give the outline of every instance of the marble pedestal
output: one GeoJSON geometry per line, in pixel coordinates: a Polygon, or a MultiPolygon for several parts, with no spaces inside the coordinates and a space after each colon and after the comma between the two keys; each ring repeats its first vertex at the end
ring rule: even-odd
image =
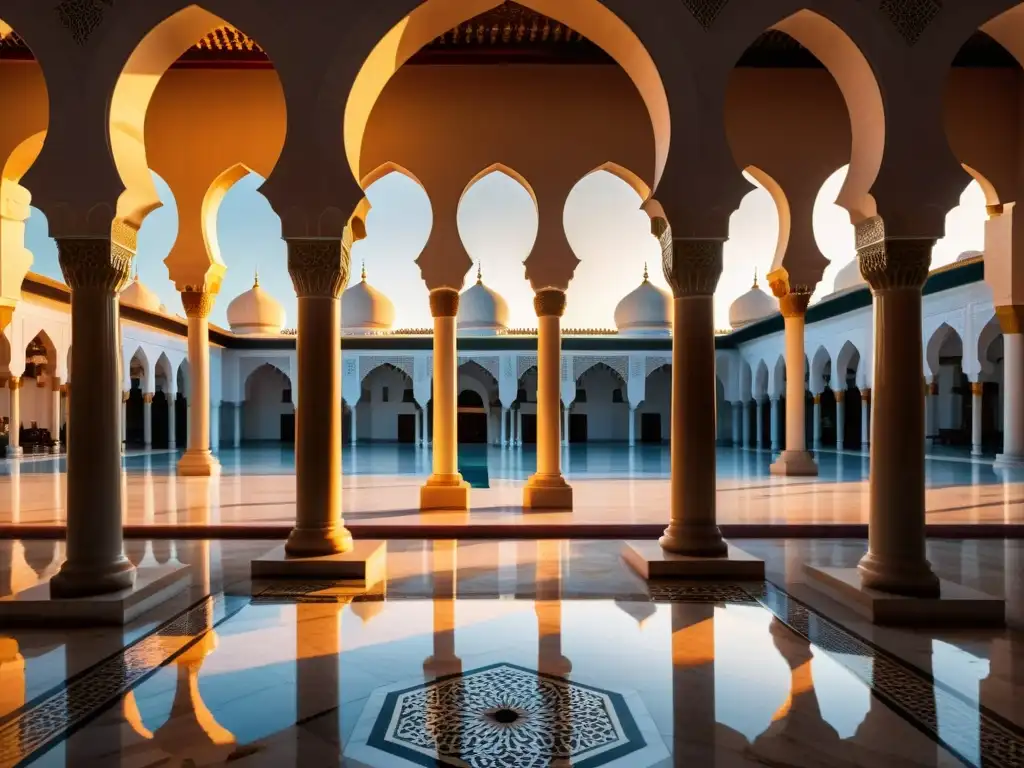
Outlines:
{"type": "Polygon", "coordinates": [[[573,488],[562,480],[560,484],[545,485],[541,482],[535,482],[532,477],[523,488],[523,511],[527,512],[535,510],[544,511],[558,510],[571,511],[573,507],[573,488]]]}
{"type": "Polygon", "coordinates": [[[953,582],[940,579],[940,595],[934,598],[901,596],[863,587],[857,568],[821,567],[805,565],[809,585],[877,625],[912,627],[974,628],[979,626],[998,627],[1005,626],[1005,603],[1003,599],[983,593],[953,582]]]}
{"type": "Polygon", "coordinates": [[[436,485],[426,484],[420,487],[420,511],[465,511],[469,509],[469,499],[470,483],[463,481],[456,485],[436,485]]]}
{"type": "Polygon", "coordinates": [[[209,450],[197,451],[187,450],[178,461],[177,468],[177,475],[187,477],[214,477],[220,474],[221,468],[218,461],[209,450]]]}
{"type": "Polygon", "coordinates": [[[724,557],[704,557],[677,554],[664,550],[657,541],[636,541],[625,543],[622,555],[627,564],[644,579],[713,579],[762,581],[765,576],[765,566],[763,561],[729,544],[724,557]]]}
{"type": "Polygon", "coordinates": [[[819,472],[818,467],[811,454],[806,451],[793,451],[787,450],[782,452],[770,468],[771,475],[792,476],[817,476],[819,472]]]}
{"type": "Polygon", "coordinates": [[[386,543],[382,541],[362,541],[354,541],[354,547],[348,552],[330,555],[307,557],[296,557],[288,556],[283,545],[251,562],[251,575],[253,579],[305,579],[313,581],[323,580],[343,583],[348,586],[367,588],[386,578],[386,543]]]}
{"type": "Polygon", "coordinates": [[[158,605],[187,590],[191,583],[190,567],[179,563],[137,568],[134,587],[122,591],[87,597],[65,598],[52,596],[48,582],[33,586],[0,600],[0,626],[13,625],[42,627],[110,625],[123,626],[158,605]]]}

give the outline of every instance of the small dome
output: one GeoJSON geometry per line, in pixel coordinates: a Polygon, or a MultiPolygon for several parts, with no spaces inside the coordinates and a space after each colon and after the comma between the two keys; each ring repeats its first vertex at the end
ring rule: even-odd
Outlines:
{"type": "Polygon", "coordinates": [[[393,327],[395,314],[394,305],[388,297],[367,283],[365,265],[361,273],[361,281],[343,292],[341,301],[342,333],[352,335],[366,335],[387,332],[393,327]]]}
{"type": "Polygon", "coordinates": [[[228,306],[227,311],[228,322],[233,333],[244,335],[279,334],[285,324],[285,313],[282,306],[260,286],[257,273],[252,288],[236,297],[228,306]]]}
{"type": "Polygon", "coordinates": [[[860,271],[858,258],[855,256],[852,261],[840,269],[836,276],[834,281],[833,292],[836,293],[861,287],[867,284],[860,271]]]}
{"type": "Polygon", "coordinates": [[[458,333],[465,335],[494,335],[506,332],[508,325],[508,305],[500,294],[483,284],[481,270],[478,264],[477,282],[460,295],[456,324],[458,333]]]}
{"type": "Polygon", "coordinates": [[[121,291],[120,298],[121,302],[126,304],[153,312],[161,312],[161,303],[158,296],[141,282],[136,271],[132,281],[121,291]]]}
{"type": "Polygon", "coordinates": [[[614,314],[615,325],[620,333],[635,335],[666,335],[671,333],[672,321],[672,298],[668,293],[650,282],[646,264],[645,264],[642,283],[627,295],[617,305],[614,314]]]}
{"type": "Polygon", "coordinates": [[[961,253],[956,259],[957,262],[961,262],[979,257],[983,257],[983,252],[976,250],[968,250],[961,253]]]}
{"type": "Polygon", "coordinates": [[[778,300],[764,292],[758,285],[756,271],[752,288],[738,298],[729,307],[729,324],[735,330],[778,312],[778,300]]]}

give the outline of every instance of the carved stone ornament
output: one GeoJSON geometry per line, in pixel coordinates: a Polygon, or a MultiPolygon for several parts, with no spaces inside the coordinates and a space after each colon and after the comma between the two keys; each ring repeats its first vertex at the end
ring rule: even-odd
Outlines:
{"type": "Polygon", "coordinates": [[[729,0],[684,0],[684,3],[697,22],[706,30],[711,27],[719,14],[723,10],[727,4],[729,0]]]}
{"type": "Polygon", "coordinates": [[[187,317],[192,318],[207,318],[212,311],[216,298],[216,294],[208,291],[196,290],[186,290],[181,292],[182,301],[187,317]]]}
{"type": "Polygon", "coordinates": [[[8,389],[12,390],[16,390],[21,389],[22,385],[22,378],[15,376],[11,376],[13,377],[8,378],[7,383],[8,389]]]}
{"type": "Polygon", "coordinates": [[[800,286],[801,290],[789,292],[779,298],[779,305],[781,314],[786,318],[805,316],[811,297],[811,292],[800,286]]]}
{"type": "Polygon", "coordinates": [[[62,237],[56,239],[60,266],[66,283],[72,291],[83,288],[102,288],[114,293],[119,292],[127,283],[130,277],[132,260],[134,256],[134,237],[129,245],[106,237],[96,238],[74,238],[62,237]]]}
{"type": "Polygon", "coordinates": [[[914,45],[924,32],[927,27],[938,15],[942,9],[942,0],[880,0],[879,9],[886,14],[898,32],[910,46],[914,45]]]}
{"type": "Polygon", "coordinates": [[[103,22],[104,8],[112,5],[114,0],[61,0],[54,9],[60,23],[70,34],[73,40],[80,45],[84,45],[97,27],[103,22]]]}
{"type": "Polygon", "coordinates": [[[1024,305],[1004,305],[995,307],[996,314],[1001,329],[1004,334],[1017,334],[1024,333],[1024,305]]]}
{"type": "Polygon", "coordinates": [[[306,297],[337,298],[347,285],[350,269],[350,252],[343,245],[341,239],[322,239],[302,238],[287,240],[288,256],[288,268],[296,294],[300,299],[306,297]]]}
{"type": "Polygon", "coordinates": [[[553,289],[545,289],[536,293],[534,299],[534,306],[537,317],[552,316],[556,316],[561,317],[564,313],[566,305],[566,295],[564,291],[553,289]]]}
{"type": "Polygon", "coordinates": [[[713,296],[723,269],[723,240],[707,240],[675,239],[671,238],[671,230],[666,227],[659,237],[662,249],[664,275],[675,297],[692,296],[713,296]]]}
{"type": "Polygon", "coordinates": [[[460,294],[457,290],[449,288],[440,288],[430,291],[429,296],[429,301],[432,317],[456,317],[458,311],[460,294]]]}
{"type": "Polygon", "coordinates": [[[874,291],[901,288],[921,288],[927,278],[935,239],[928,238],[900,239],[886,239],[882,219],[876,216],[863,222],[856,227],[856,247],[861,274],[874,291]]]}

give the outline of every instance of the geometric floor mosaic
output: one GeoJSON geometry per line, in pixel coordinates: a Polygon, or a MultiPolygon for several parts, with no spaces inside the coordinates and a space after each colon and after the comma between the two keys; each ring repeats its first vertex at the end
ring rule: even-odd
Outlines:
{"type": "Polygon", "coordinates": [[[471,768],[546,768],[552,765],[571,765],[581,768],[622,765],[644,768],[670,756],[639,698],[590,686],[507,663],[499,663],[409,686],[391,686],[377,692],[367,706],[345,754],[373,765],[467,766],[471,768]]]}

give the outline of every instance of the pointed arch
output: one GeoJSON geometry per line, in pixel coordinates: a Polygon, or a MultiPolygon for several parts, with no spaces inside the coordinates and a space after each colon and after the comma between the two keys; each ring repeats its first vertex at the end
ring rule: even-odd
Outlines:
{"type": "Polygon", "coordinates": [[[993,315],[982,329],[979,335],[976,351],[980,370],[984,372],[990,372],[996,363],[996,361],[989,353],[991,348],[1002,336],[1002,329],[997,317],[993,315]]]}
{"type": "Polygon", "coordinates": [[[772,264],[774,269],[782,265],[789,242],[792,224],[790,206],[787,196],[779,183],[767,173],[753,165],[749,165],[743,170],[764,189],[768,192],[775,204],[778,220],[778,235],[772,264]]]}
{"type": "Polygon", "coordinates": [[[758,400],[761,400],[768,395],[769,377],[769,372],[766,360],[760,359],[757,365],[755,376],[754,398],[758,400]]]}
{"type": "Polygon", "coordinates": [[[361,189],[365,190],[370,186],[391,173],[397,173],[407,177],[421,187],[425,189],[423,184],[417,176],[404,167],[392,161],[388,161],[383,163],[363,176],[360,182],[361,189]]]}
{"type": "Polygon", "coordinates": [[[37,343],[42,346],[46,359],[45,371],[48,376],[53,377],[57,376],[59,370],[58,351],[50,336],[41,326],[36,332],[30,335],[26,334],[25,338],[31,339],[26,346],[26,352],[25,356],[27,361],[29,349],[37,343]]]}
{"type": "Polygon", "coordinates": [[[925,348],[925,364],[928,372],[933,376],[937,375],[940,367],[940,350],[948,341],[953,340],[959,341],[963,349],[963,340],[961,334],[946,322],[942,322],[928,338],[925,348]]]}
{"type": "Polygon", "coordinates": [[[645,181],[632,171],[616,163],[609,161],[595,168],[585,175],[584,178],[599,172],[606,172],[618,178],[629,186],[635,191],[642,201],[647,200],[651,194],[651,190],[645,181]]]}
{"type": "Polygon", "coordinates": [[[149,393],[153,391],[154,387],[154,382],[153,369],[150,362],[149,357],[142,344],[139,344],[127,359],[125,366],[125,385],[126,389],[130,389],[133,370],[137,362],[141,372],[140,385],[143,393],[149,393]]]}
{"type": "Polygon", "coordinates": [[[250,173],[252,169],[242,163],[236,163],[219,174],[209,186],[202,201],[201,218],[201,228],[207,252],[214,264],[224,269],[226,266],[220,252],[217,230],[217,219],[220,207],[226,195],[235,184],[250,173]]]}
{"type": "Polygon", "coordinates": [[[534,204],[536,210],[538,206],[536,193],[533,188],[523,175],[503,163],[498,162],[490,165],[483,169],[471,178],[464,188],[460,196],[459,201],[460,205],[468,192],[477,182],[495,172],[499,172],[511,178],[523,187],[530,196],[534,204]]]}
{"type": "Polygon", "coordinates": [[[497,391],[499,383],[496,377],[476,360],[465,360],[460,362],[457,369],[459,373],[468,373],[476,375],[481,381],[492,387],[497,391]]]}
{"type": "Polygon", "coordinates": [[[849,371],[852,369],[858,373],[860,372],[861,354],[859,350],[851,340],[845,341],[836,357],[836,363],[833,370],[833,388],[845,388],[849,371]]]}
{"type": "Polygon", "coordinates": [[[833,365],[831,367],[831,382],[826,382],[824,376],[826,367],[833,363],[831,356],[829,352],[824,345],[819,345],[812,358],[810,368],[810,392],[815,395],[819,394],[827,387],[834,384],[837,367],[833,365]]]}

